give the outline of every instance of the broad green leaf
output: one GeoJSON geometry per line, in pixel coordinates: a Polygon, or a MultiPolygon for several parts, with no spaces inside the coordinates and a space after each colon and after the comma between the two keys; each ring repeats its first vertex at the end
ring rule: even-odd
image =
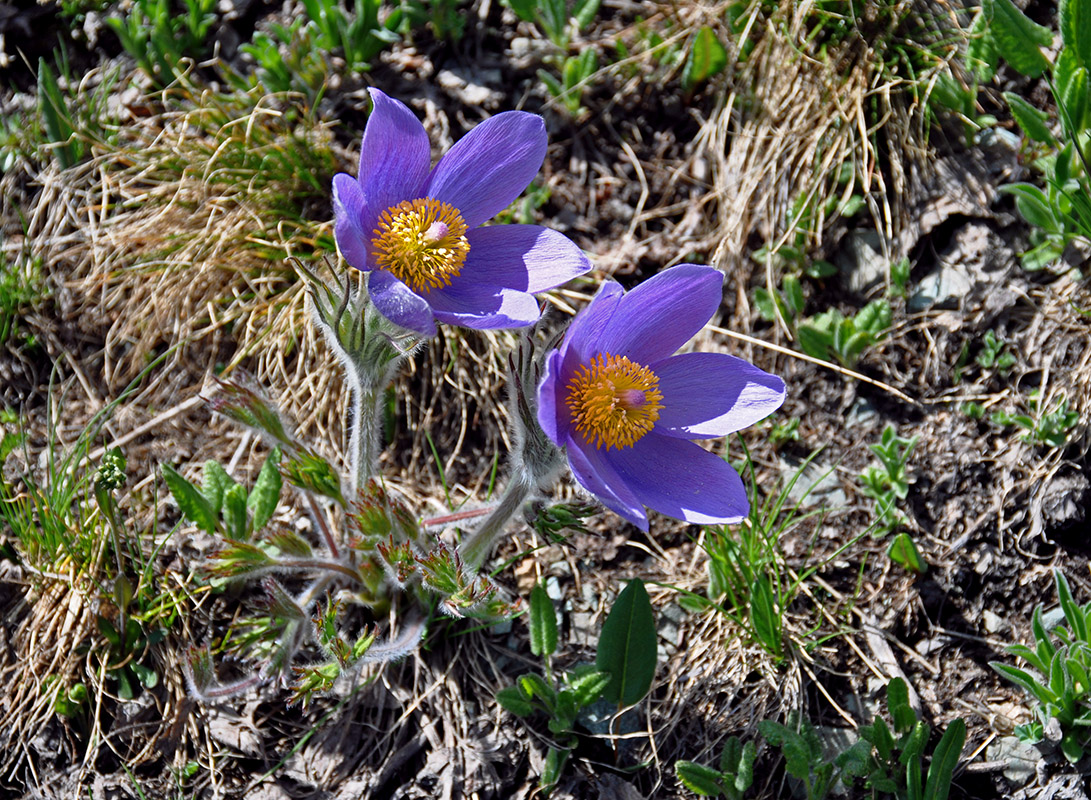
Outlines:
{"type": "Polygon", "coordinates": [[[800,280],[797,276],[789,274],[784,276],[782,280],[782,286],[784,294],[784,300],[791,317],[797,317],[803,313],[805,303],[800,280]]]}
{"type": "Polygon", "coordinates": [[[1058,14],[1060,31],[1064,48],[1072,52],[1083,67],[1091,66],[1091,5],[1085,0],[1060,0],[1058,14]]]}
{"type": "Polygon", "coordinates": [[[601,695],[610,680],[610,674],[596,670],[587,671],[570,673],[567,678],[577,705],[582,708],[594,703],[601,695]]]}
{"type": "Polygon", "coordinates": [[[953,721],[945,731],[933,754],[929,768],[923,796],[927,800],[947,800],[954,771],[958,764],[966,738],[966,723],[960,718],[953,721]]]}
{"type": "Polygon", "coordinates": [[[182,514],[199,528],[211,534],[215,531],[217,520],[217,515],[208,501],[196,487],[182,476],[169,464],[162,464],[161,473],[182,514]]]}
{"type": "Polygon", "coordinates": [[[518,684],[520,689],[530,698],[539,698],[551,711],[556,704],[556,692],[542,677],[534,673],[526,673],[518,678],[518,684]]]}
{"type": "Polygon", "coordinates": [[[521,19],[528,22],[535,22],[535,11],[537,7],[537,0],[505,0],[505,4],[521,19]]]}
{"type": "Polygon", "coordinates": [[[727,52],[711,27],[703,26],[698,32],[689,53],[682,75],[683,88],[690,93],[698,86],[725,69],[727,62],[727,52]]]}
{"type": "Polygon", "coordinates": [[[906,778],[907,800],[923,800],[922,773],[921,755],[918,753],[906,760],[906,778]]]}
{"type": "Polygon", "coordinates": [[[721,792],[721,782],[723,777],[720,772],[710,767],[688,761],[676,761],[675,766],[675,771],[678,778],[687,789],[701,796],[717,797],[721,792]]]}
{"type": "Polygon", "coordinates": [[[1015,196],[1017,209],[1027,222],[1050,233],[1061,233],[1061,226],[1053,216],[1048,197],[1041,190],[1031,184],[1023,183],[1015,183],[999,187],[999,191],[1015,196]]]}
{"type": "Polygon", "coordinates": [[[610,673],[611,679],[603,693],[604,699],[624,707],[635,705],[649,692],[655,674],[657,658],[657,639],[654,616],[647,593],[641,579],[633,579],[618,596],[602,627],[597,650],[596,665],[599,670],[610,673]]]}
{"type": "Polygon", "coordinates": [[[1031,271],[1037,271],[1048,267],[1054,264],[1062,257],[1065,248],[1062,241],[1049,239],[1028,251],[1021,256],[1021,263],[1024,269],[1031,271]]]}
{"type": "Polygon", "coordinates": [[[224,494],[228,488],[236,483],[220,464],[214,460],[207,460],[203,468],[201,492],[208,501],[214,512],[217,516],[221,512],[224,494]]]}
{"type": "Polygon", "coordinates": [[[1026,135],[1034,141],[1051,144],[1056,141],[1046,125],[1047,116],[1018,95],[1011,92],[1004,92],[1003,95],[1008,104],[1014,118],[1026,135]]]}
{"type": "Polygon", "coordinates": [[[987,83],[991,81],[999,64],[999,55],[996,45],[990,33],[986,14],[983,8],[978,13],[970,27],[969,38],[966,48],[966,64],[978,83],[987,83]]]}
{"type": "Polygon", "coordinates": [[[519,688],[518,686],[511,686],[500,690],[496,694],[496,700],[503,708],[516,716],[521,717],[529,716],[535,710],[533,705],[519,688]]]}
{"type": "Polygon", "coordinates": [[[280,448],[274,448],[267,457],[251,490],[246,504],[252,515],[252,530],[256,532],[262,529],[270,520],[278,505],[282,487],[282,480],[278,467],[281,456],[280,448]]]}
{"type": "Polygon", "coordinates": [[[235,484],[224,493],[224,503],[222,511],[222,519],[229,538],[241,541],[247,539],[247,492],[243,486],[235,484]]]}
{"type": "Polygon", "coordinates": [[[570,754],[570,750],[551,747],[547,753],[539,780],[539,786],[543,790],[543,794],[547,796],[552,789],[558,783],[565,764],[570,754]]]}
{"type": "Polygon", "coordinates": [[[1050,68],[1050,64],[1039,48],[1048,47],[1052,42],[1053,35],[1050,29],[1033,22],[1009,0],[984,0],[983,4],[991,37],[999,53],[1014,68],[1021,73],[1030,77],[1037,77],[1050,68]]]}
{"type": "Polygon", "coordinates": [[[538,584],[532,590],[529,607],[530,644],[532,653],[537,656],[550,656],[556,651],[557,641],[557,623],[555,610],[552,602],[542,585],[538,584]]]}

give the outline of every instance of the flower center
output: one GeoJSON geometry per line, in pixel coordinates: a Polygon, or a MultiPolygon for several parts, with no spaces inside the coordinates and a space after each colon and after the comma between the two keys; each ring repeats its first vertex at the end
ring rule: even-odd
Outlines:
{"type": "Polygon", "coordinates": [[[662,393],[658,390],[659,378],[649,368],[631,361],[627,357],[604,354],[595,357],[589,365],[581,365],[567,386],[568,394],[566,402],[574,426],[586,442],[597,448],[620,449],[631,446],[652,429],[662,407],[662,393]]]}
{"type": "Polygon", "coordinates": [[[411,201],[404,201],[387,209],[381,214],[371,242],[372,249],[379,267],[388,271],[418,294],[427,294],[433,289],[447,287],[460,272],[469,251],[469,244],[465,236],[467,226],[457,209],[450,205],[430,198],[421,198],[411,201]]]}

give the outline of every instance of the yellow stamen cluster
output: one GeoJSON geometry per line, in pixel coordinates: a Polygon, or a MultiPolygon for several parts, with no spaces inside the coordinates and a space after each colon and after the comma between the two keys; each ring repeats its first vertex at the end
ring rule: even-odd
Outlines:
{"type": "Polygon", "coordinates": [[[632,446],[652,429],[662,407],[662,393],[658,390],[659,377],[647,367],[631,361],[627,357],[602,354],[594,358],[589,365],[581,365],[567,385],[567,404],[575,430],[581,434],[586,442],[597,448],[620,449],[632,446]]]}
{"type": "Polygon", "coordinates": [[[411,201],[404,201],[385,210],[380,216],[371,243],[378,267],[391,273],[418,294],[427,294],[432,290],[450,285],[452,278],[458,276],[469,251],[469,244],[465,236],[467,227],[460,213],[451,205],[429,198],[421,198],[411,201]]]}

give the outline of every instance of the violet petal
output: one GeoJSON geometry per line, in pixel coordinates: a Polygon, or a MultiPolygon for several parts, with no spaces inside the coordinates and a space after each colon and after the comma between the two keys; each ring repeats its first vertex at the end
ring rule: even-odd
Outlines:
{"type": "Polygon", "coordinates": [[[631,447],[606,452],[603,459],[615,468],[620,479],[635,495],[640,502],[665,515],[698,524],[736,523],[749,514],[749,503],[744,485],[735,470],[722,459],[690,441],[657,435],[652,431],[631,447]]]}
{"type": "Polygon", "coordinates": [[[357,180],[350,175],[339,173],[333,177],[333,198],[335,217],[335,240],[342,255],[349,264],[357,269],[365,271],[370,269],[368,262],[368,244],[361,223],[365,210],[364,199],[357,180]]]}
{"type": "Polygon", "coordinates": [[[446,202],[458,209],[468,227],[476,227],[510,205],[522,192],[539,171],[547,151],[547,138],[543,120],[534,114],[509,110],[483,121],[452,146],[435,167],[429,177],[426,192],[427,196],[446,202]]]}
{"type": "Polygon", "coordinates": [[[684,438],[699,438],[723,436],[744,428],[764,418],[780,407],[785,397],[785,385],[782,379],[766,372],[741,359],[726,354],[708,353],[691,353],[674,356],[650,366],[659,378],[659,388],[663,395],[662,406],[654,428],[657,433],[684,438]]]}
{"type": "Polygon", "coordinates": [[[615,314],[599,340],[601,352],[628,357],[644,366],[671,355],[705,326],[721,304],[723,274],[711,267],[683,264],[666,270],[645,281],[625,294],[618,304],[615,314]]]}
{"type": "Polygon", "coordinates": [[[585,254],[563,234],[542,226],[509,224],[477,228],[467,234],[470,250],[464,268],[465,273],[480,283],[516,289],[532,293],[548,290],[590,270],[591,264],[585,254]]]}
{"type": "Polygon", "coordinates": [[[445,323],[476,329],[493,329],[523,327],[534,324],[540,316],[539,305],[532,295],[517,290],[485,285],[464,281],[458,285],[454,284],[441,290],[433,290],[427,297],[436,318],[445,323]]]}
{"type": "Polygon", "coordinates": [[[429,138],[423,126],[412,112],[402,103],[389,97],[377,89],[370,89],[373,108],[366,124],[361,147],[359,178],[367,213],[360,221],[365,233],[370,236],[380,213],[402,201],[415,199],[424,196],[424,187],[431,164],[431,151],[429,138]]]}
{"type": "Polygon", "coordinates": [[[566,450],[573,475],[581,486],[596,497],[602,504],[620,516],[638,526],[644,531],[648,531],[648,519],[642,503],[628,486],[609,461],[603,458],[602,452],[592,447],[586,447],[570,437],[566,450]]]}
{"type": "Polygon", "coordinates": [[[371,301],[376,309],[385,317],[396,324],[422,335],[430,337],[436,335],[436,327],[431,308],[426,300],[416,294],[405,284],[390,273],[382,270],[377,270],[368,274],[368,290],[371,301]]]}

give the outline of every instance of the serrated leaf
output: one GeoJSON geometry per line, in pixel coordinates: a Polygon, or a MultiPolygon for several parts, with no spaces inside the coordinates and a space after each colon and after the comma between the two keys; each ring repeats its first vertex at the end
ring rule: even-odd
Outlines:
{"type": "Polygon", "coordinates": [[[274,448],[267,457],[251,490],[246,502],[252,516],[251,531],[259,531],[267,524],[278,506],[282,485],[282,480],[278,467],[281,456],[280,448],[274,448]]]}
{"type": "Polygon", "coordinates": [[[161,473],[171,494],[183,515],[201,529],[210,534],[215,531],[217,522],[217,515],[208,501],[198,489],[193,484],[183,477],[169,464],[162,464],[161,473]]]}
{"type": "Polygon", "coordinates": [[[710,767],[688,761],[676,761],[675,766],[675,772],[677,777],[687,789],[701,796],[717,797],[722,792],[721,783],[723,777],[720,772],[710,767]]]}
{"type": "Polygon", "coordinates": [[[1008,104],[1014,118],[1026,135],[1034,141],[1051,144],[1055,144],[1055,139],[1046,124],[1046,116],[1019,95],[1011,92],[1004,92],[1003,95],[1008,104]]]}
{"type": "Polygon", "coordinates": [[[988,23],[989,32],[999,53],[1011,66],[1021,73],[1030,77],[1038,77],[1051,66],[1039,48],[1051,46],[1053,35],[1050,29],[1033,22],[1009,0],[984,0],[983,6],[988,23]]]}
{"type": "Polygon", "coordinates": [[[556,651],[557,641],[557,623],[555,610],[552,601],[542,586],[538,584],[533,589],[530,597],[529,612],[530,644],[532,653],[537,656],[550,656],[556,651]]]}
{"type": "Polygon", "coordinates": [[[657,641],[654,616],[647,593],[641,579],[633,579],[618,596],[603,624],[597,650],[596,665],[600,671],[610,673],[611,679],[603,693],[604,699],[624,707],[635,705],[647,694],[654,679],[657,659],[657,641]]]}
{"type": "Polygon", "coordinates": [[[727,52],[710,26],[703,26],[698,32],[689,53],[683,70],[682,81],[684,89],[689,92],[726,68],[727,62],[727,52]]]}

